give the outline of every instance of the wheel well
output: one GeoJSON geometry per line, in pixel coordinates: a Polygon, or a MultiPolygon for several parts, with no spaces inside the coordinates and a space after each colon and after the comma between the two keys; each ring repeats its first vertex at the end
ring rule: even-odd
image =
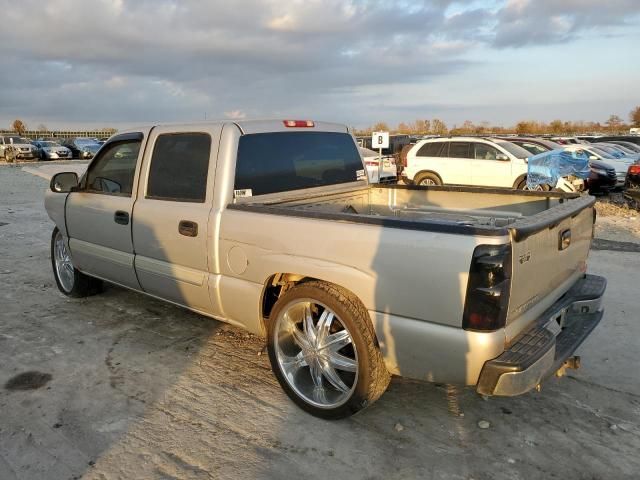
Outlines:
{"type": "Polygon", "coordinates": [[[518,177],[514,183],[513,186],[514,189],[517,189],[522,181],[526,180],[527,176],[528,175],[524,174],[518,177]]]}
{"type": "Polygon", "coordinates": [[[441,177],[437,172],[429,170],[422,170],[418,172],[417,172],[414,177],[414,182],[416,182],[420,175],[427,174],[431,174],[436,176],[439,180],[441,184],[445,184],[444,183],[441,177]]]}
{"type": "Polygon", "coordinates": [[[305,282],[303,281],[317,280],[317,279],[300,275],[288,273],[277,273],[268,278],[264,286],[261,303],[262,314],[263,322],[267,321],[275,304],[281,295],[287,290],[293,286],[305,282]]]}
{"type": "Polygon", "coordinates": [[[355,296],[353,292],[337,284],[319,278],[291,273],[277,273],[268,278],[264,285],[261,301],[261,313],[264,326],[269,318],[273,308],[280,297],[289,289],[294,286],[313,281],[318,281],[328,283],[344,289],[355,296]]]}

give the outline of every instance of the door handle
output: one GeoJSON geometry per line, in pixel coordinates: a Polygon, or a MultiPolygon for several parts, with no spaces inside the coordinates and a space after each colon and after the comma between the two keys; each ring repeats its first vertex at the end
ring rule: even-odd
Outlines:
{"type": "Polygon", "coordinates": [[[129,223],[129,213],[124,211],[116,211],[114,215],[114,221],[119,224],[124,225],[128,225],[129,223]]]}
{"type": "Polygon", "coordinates": [[[182,220],[179,222],[179,226],[178,230],[180,234],[185,236],[192,237],[196,237],[198,234],[198,224],[195,222],[186,220],[182,220]]]}

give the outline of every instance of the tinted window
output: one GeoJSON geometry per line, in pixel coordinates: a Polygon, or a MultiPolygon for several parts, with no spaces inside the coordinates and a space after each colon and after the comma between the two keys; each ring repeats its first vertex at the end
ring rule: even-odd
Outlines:
{"type": "Polygon", "coordinates": [[[495,148],[489,145],[481,143],[475,143],[475,159],[492,160],[496,160],[497,156],[500,152],[495,148]]]}
{"type": "Polygon", "coordinates": [[[141,143],[140,139],[126,141],[116,142],[106,145],[94,162],[92,163],[87,175],[86,186],[86,191],[117,195],[130,196],[132,192],[134,175],[141,143]]]}
{"type": "Polygon", "coordinates": [[[450,142],[449,151],[448,157],[453,158],[472,158],[471,145],[469,142],[450,142]]]}
{"type": "Polygon", "coordinates": [[[542,146],[535,144],[524,142],[512,142],[515,144],[522,147],[523,148],[532,154],[535,155],[548,151],[548,149],[542,146]]]}
{"type": "Polygon", "coordinates": [[[417,153],[417,156],[427,157],[431,157],[446,156],[446,146],[448,142],[428,142],[421,147],[417,153]]]}
{"type": "Polygon", "coordinates": [[[496,145],[497,144],[513,155],[517,158],[522,159],[527,158],[532,155],[525,149],[515,144],[508,141],[499,140],[495,140],[496,145]]]}
{"type": "Polygon", "coordinates": [[[275,133],[249,134],[241,136],[239,142],[235,181],[235,190],[251,189],[253,195],[281,192],[319,186],[351,182],[358,180],[357,172],[363,169],[363,163],[351,135],[344,133],[322,132],[279,132],[275,133]]]}
{"type": "Polygon", "coordinates": [[[159,135],[155,143],[151,161],[147,191],[147,198],[170,200],[198,202],[204,202],[206,196],[207,180],[211,143],[211,137],[204,133],[179,133],[159,135]]]}

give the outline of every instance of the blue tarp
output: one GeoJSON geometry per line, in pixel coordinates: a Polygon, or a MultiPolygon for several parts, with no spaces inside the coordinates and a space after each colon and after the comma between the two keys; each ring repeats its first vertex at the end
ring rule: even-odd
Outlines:
{"type": "Polygon", "coordinates": [[[528,163],[527,186],[531,189],[539,185],[549,185],[553,188],[557,183],[559,178],[571,175],[584,179],[589,177],[590,171],[588,154],[584,151],[567,151],[558,149],[542,153],[529,158],[528,163]]]}

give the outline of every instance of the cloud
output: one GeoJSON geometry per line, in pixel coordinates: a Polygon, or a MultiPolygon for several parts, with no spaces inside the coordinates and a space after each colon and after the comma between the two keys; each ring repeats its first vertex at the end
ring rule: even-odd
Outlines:
{"type": "Polygon", "coordinates": [[[583,32],[597,33],[599,27],[628,25],[634,0],[611,0],[606,4],[592,0],[481,1],[475,0],[236,0],[232,2],[188,0],[49,0],[43,4],[40,0],[0,1],[4,27],[0,31],[3,74],[0,78],[0,121],[5,123],[18,116],[38,122],[47,121],[118,123],[176,121],[236,115],[248,112],[253,116],[313,116],[368,123],[369,110],[384,103],[382,94],[368,96],[368,110],[359,110],[359,93],[396,85],[429,85],[443,77],[462,74],[483,60],[473,55],[477,50],[571,41],[583,32]]]}
{"type": "Polygon", "coordinates": [[[586,32],[598,35],[607,27],[633,25],[639,14],[637,0],[617,0],[604,2],[596,0],[508,0],[504,6],[495,13],[496,22],[492,44],[497,47],[520,47],[528,45],[543,45],[567,42],[586,32]]]}
{"type": "Polygon", "coordinates": [[[231,110],[233,111],[228,111],[224,112],[225,117],[229,119],[236,120],[241,120],[245,118],[246,118],[246,114],[243,111],[239,110],[231,110]]]}

